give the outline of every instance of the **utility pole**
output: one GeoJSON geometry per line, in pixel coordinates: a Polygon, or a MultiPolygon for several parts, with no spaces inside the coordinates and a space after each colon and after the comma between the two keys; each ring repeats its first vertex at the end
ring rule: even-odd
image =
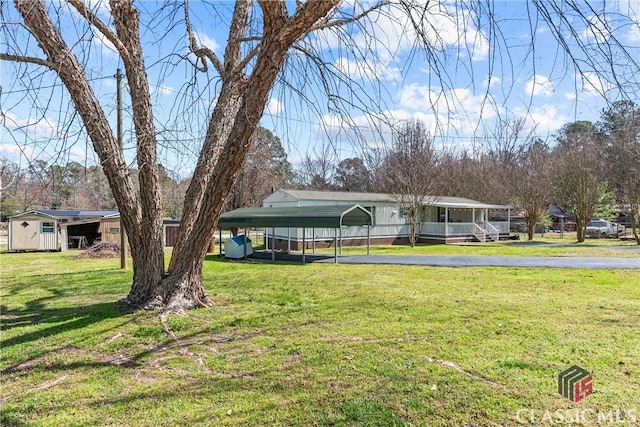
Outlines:
{"type": "MultiPolygon", "coordinates": [[[[117,81],[117,137],[120,150],[123,151],[123,139],[122,116],[122,81],[123,75],[120,68],[118,68],[115,77],[117,81]]],[[[121,238],[120,241],[121,249],[120,253],[121,269],[127,269],[127,241],[126,232],[122,218],[122,213],[120,213],[120,234],[121,238]]]]}

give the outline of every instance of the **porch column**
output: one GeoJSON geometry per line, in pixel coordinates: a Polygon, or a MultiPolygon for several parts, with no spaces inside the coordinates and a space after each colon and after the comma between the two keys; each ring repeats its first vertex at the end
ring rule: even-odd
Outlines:
{"type": "Polygon", "coordinates": [[[449,208],[447,207],[445,207],[445,242],[446,244],[446,238],[448,235],[448,216],[449,208]]]}
{"type": "Polygon", "coordinates": [[[475,225],[475,208],[472,208],[472,221],[475,225]]]}

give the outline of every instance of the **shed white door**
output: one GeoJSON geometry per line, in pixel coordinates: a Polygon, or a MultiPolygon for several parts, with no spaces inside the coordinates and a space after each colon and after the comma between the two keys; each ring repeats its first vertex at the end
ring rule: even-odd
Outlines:
{"type": "Polygon", "coordinates": [[[34,220],[19,220],[12,223],[11,249],[15,250],[35,250],[39,249],[39,241],[40,221],[34,220]]]}

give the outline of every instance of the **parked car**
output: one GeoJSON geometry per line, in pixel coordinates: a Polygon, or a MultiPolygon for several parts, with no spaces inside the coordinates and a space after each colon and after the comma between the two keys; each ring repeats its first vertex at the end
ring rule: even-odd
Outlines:
{"type": "Polygon", "coordinates": [[[596,238],[617,237],[621,234],[624,234],[625,226],[602,219],[595,219],[590,221],[587,225],[586,229],[586,233],[587,237],[596,238]]]}

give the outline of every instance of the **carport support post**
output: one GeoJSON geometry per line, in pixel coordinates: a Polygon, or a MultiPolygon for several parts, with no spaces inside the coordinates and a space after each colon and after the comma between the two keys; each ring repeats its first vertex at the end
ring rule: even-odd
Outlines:
{"type": "Polygon", "coordinates": [[[340,227],[339,230],[339,242],[340,248],[339,252],[341,256],[342,254],[342,227],[340,227]]]}
{"type": "Polygon", "coordinates": [[[247,258],[247,230],[245,227],[243,237],[243,247],[244,259],[246,262],[247,258]]]}
{"type": "Polygon", "coordinates": [[[220,229],[219,232],[219,255],[221,258],[222,254],[222,229],[220,229]]]}
{"type": "Polygon", "coordinates": [[[275,227],[272,227],[272,261],[275,261],[275,227]]]}
{"type": "Polygon", "coordinates": [[[370,255],[370,227],[371,226],[367,225],[367,255],[370,255]]]}
{"type": "Polygon", "coordinates": [[[305,261],[306,242],[306,229],[304,226],[302,230],[303,231],[302,248],[302,261],[304,265],[305,261]]]}
{"type": "Polygon", "coordinates": [[[337,237],[337,231],[334,227],[334,263],[338,264],[337,263],[337,246],[338,242],[337,237]]]}
{"type": "Polygon", "coordinates": [[[291,252],[291,242],[290,229],[288,226],[287,231],[287,252],[291,252]]]}
{"type": "Polygon", "coordinates": [[[312,237],[313,241],[312,246],[312,253],[315,254],[316,244],[316,240],[315,227],[313,227],[312,230],[312,237]]]}

